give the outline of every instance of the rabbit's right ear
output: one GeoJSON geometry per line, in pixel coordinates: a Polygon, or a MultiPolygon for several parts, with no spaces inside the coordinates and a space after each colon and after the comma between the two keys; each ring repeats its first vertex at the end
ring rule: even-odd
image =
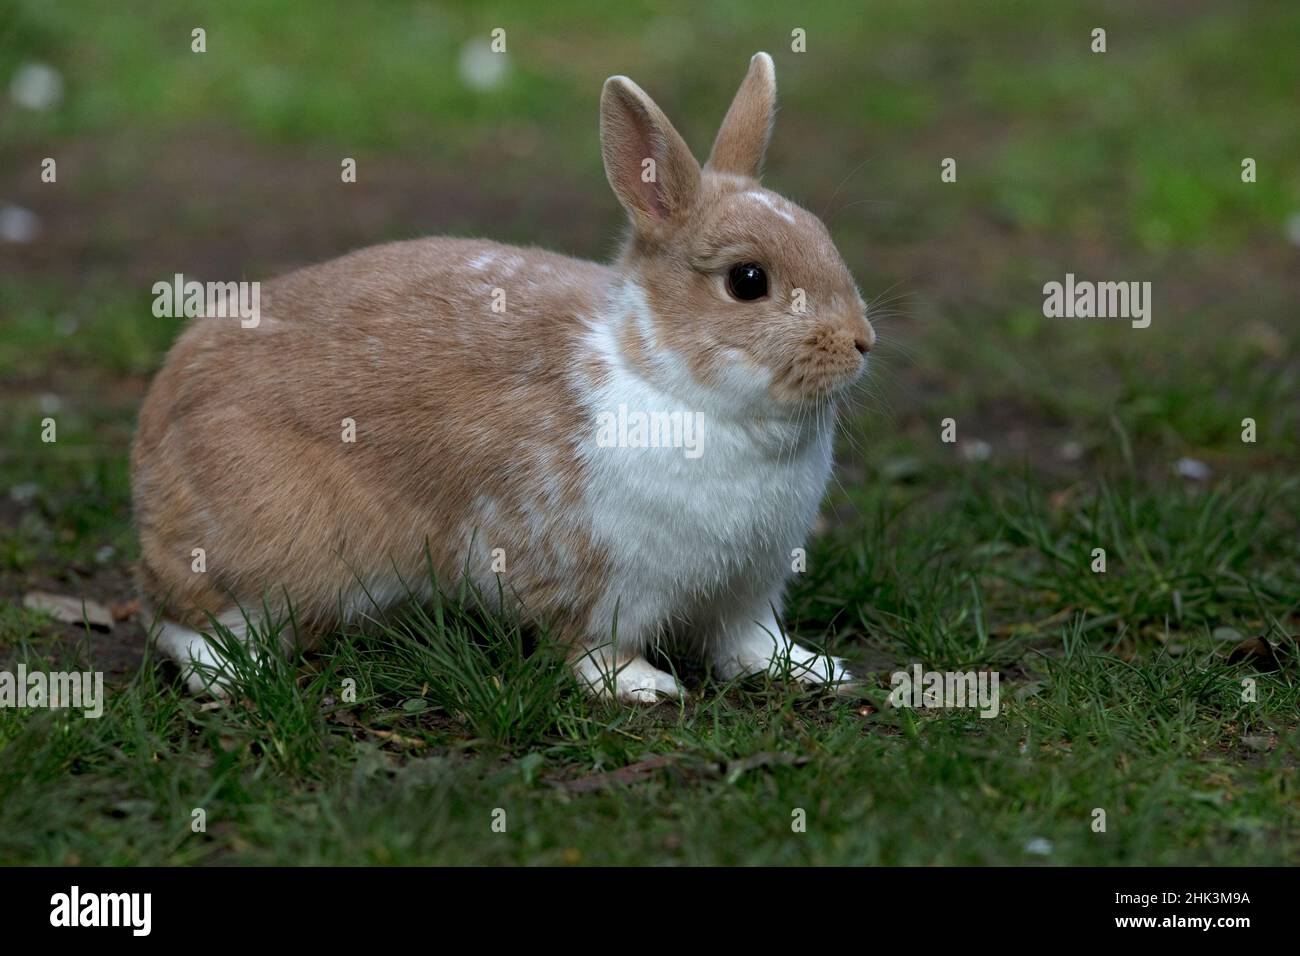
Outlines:
{"type": "Polygon", "coordinates": [[[625,76],[613,76],[605,82],[601,98],[600,131],[604,165],[611,187],[642,233],[652,233],[668,222],[681,217],[694,203],[699,187],[701,172],[699,164],[666,116],[642,89],[625,76]]]}
{"type": "Polygon", "coordinates": [[[734,174],[757,179],[760,174],[776,111],[776,85],[773,61],[769,54],[760,51],[752,57],[747,74],[732,102],[716,138],[707,166],[714,171],[734,174]]]}

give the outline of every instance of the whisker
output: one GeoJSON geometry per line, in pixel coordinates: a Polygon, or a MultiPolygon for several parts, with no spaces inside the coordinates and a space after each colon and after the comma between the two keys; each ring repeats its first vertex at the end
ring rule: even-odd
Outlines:
{"type": "Polygon", "coordinates": [[[823,207],[822,212],[819,216],[824,222],[826,210],[832,205],[840,190],[849,180],[853,176],[867,164],[872,161],[875,157],[868,157],[857,164],[840,182],[835,188],[830,198],[823,207]]]}

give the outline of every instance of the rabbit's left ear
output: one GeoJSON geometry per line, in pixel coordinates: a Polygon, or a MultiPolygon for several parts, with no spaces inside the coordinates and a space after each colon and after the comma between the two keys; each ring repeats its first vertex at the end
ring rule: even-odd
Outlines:
{"type": "Polygon", "coordinates": [[[614,76],[607,80],[602,91],[600,122],[602,153],[609,183],[641,233],[649,233],[665,222],[681,218],[693,205],[699,188],[700,166],[667,117],[642,89],[625,76],[614,76]]]}
{"type": "Polygon", "coordinates": [[[724,119],[713,146],[707,167],[715,171],[757,178],[760,173],[775,114],[776,88],[773,60],[766,52],[758,52],[751,60],[749,69],[724,119]]]}

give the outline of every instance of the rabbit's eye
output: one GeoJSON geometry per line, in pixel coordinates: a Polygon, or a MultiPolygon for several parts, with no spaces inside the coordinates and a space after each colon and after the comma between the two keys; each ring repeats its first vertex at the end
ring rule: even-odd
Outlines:
{"type": "Polygon", "coordinates": [[[765,271],[756,263],[743,263],[732,267],[728,273],[727,286],[729,293],[735,298],[742,301],[752,301],[765,297],[768,292],[768,281],[765,271]]]}

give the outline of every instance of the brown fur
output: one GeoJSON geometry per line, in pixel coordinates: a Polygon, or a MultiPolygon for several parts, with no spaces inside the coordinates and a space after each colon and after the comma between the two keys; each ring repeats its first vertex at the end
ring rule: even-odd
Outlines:
{"type": "Polygon", "coordinates": [[[264,287],[261,326],[248,330],[231,320],[197,319],[177,342],[146,398],[132,458],[142,553],[141,585],[147,597],[179,622],[197,626],[235,600],[254,609],[288,589],[305,632],[336,622],[340,594],[395,565],[413,585],[422,580],[426,541],[436,569],[446,582],[459,575],[467,556],[461,534],[477,494],[499,502],[498,520],[476,530],[480,539],[520,562],[510,577],[538,612],[582,619],[581,601],[546,571],[562,549],[577,560],[580,574],[600,577],[602,557],[591,549],[582,528],[559,520],[538,540],[519,540],[526,508],[558,513],[578,495],[574,445],[580,429],[565,379],[580,316],[596,310],[611,273],[604,267],[537,250],[526,250],[530,269],[552,268],[553,283],[511,281],[506,256],[526,253],[477,240],[427,239],[375,247],[277,279],[264,287]],[[555,501],[539,500],[537,469],[545,467],[553,480],[555,501]],[[483,274],[472,273],[465,263],[489,251],[500,257],[483,274]],[[490,312],[492,287],[507,289],[507,313],[490,312]],[[191,571],[191,548],[206,549],[207,574],[191,571]],[[341,442],[344,417],[356,420],[356,443],[341,442]]]}

